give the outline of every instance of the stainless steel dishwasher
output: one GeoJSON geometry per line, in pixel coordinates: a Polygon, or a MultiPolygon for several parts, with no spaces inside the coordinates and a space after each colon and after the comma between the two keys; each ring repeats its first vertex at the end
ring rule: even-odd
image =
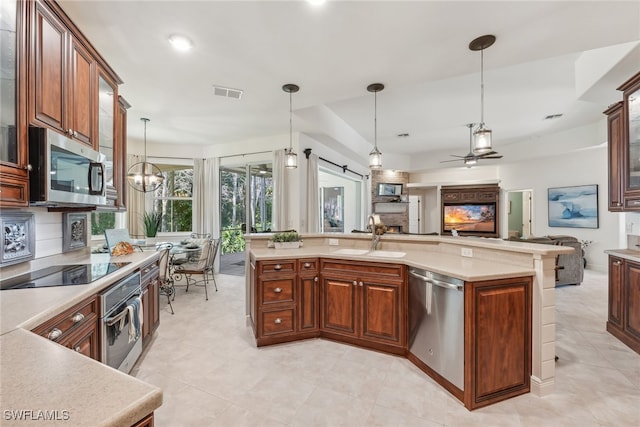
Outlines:
{"type": "Polygon", "coordinates": [[[409,351],[436,372],[463,391],[464,382],[464,281],[447,276],[419,269],[410,269],[409,274],[409,351]]]}

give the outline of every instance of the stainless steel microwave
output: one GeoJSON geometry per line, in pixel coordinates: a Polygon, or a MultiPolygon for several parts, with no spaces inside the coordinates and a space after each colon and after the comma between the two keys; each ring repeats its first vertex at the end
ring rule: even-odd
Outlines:
{"type": "Polygon", "coordinates": [[[32,167],[30,174],[30,205],[105,205],[106,201],[105,178],[105,156],[84,144],[77,142],[47,128],[29,127],[29,162],[32,167]]]}

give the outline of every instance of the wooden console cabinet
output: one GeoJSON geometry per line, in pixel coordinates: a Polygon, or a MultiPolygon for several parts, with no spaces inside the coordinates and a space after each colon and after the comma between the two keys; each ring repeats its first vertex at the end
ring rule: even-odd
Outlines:
{"type": "Polygon", "coordinates": [[[100,341],[100,329],[98,311],[98,301],[95,295],[90,298],[78,304],[40,325],[31,331],[51,340],[59,344],[72,349],[93,359],[100,361],[101,356],[100,341]]]}
{"type": "Polygon", "coordinates": [[[609,290],[607,331],[613,335],[640,355],[640,263],[609,255],[609,290]]]}
{"type": "Polygon", "coordinates": [[[499,237],[500,223],[500,202],[499,204],[500,188],[498,185],[467,185],[463,186],[445,186],[441,187],[441,216],[442,220],[441,227],[441,235],[452,235],[451,230],[445,230],[445,225],[444,221],[445,215],[445,205],[485,204],[495,204],[495,213],[494,217],[495,225],[495,232],[485,231],[465,231],[462,229],[458,229],[458,235],[463,236],[499,237]]]}

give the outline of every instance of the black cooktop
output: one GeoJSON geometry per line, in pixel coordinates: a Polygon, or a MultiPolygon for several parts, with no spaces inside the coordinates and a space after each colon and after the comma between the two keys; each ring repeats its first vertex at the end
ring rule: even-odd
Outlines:
{"type": "Polygon", "coordinates": [[[81,285],[88,284],[109,274],[128,264],[128,262],[120,263],[105,263],[83,264],[52,266],[24,274],[0,281],[0,290],[32,288],[77,285],[81,285]]]}

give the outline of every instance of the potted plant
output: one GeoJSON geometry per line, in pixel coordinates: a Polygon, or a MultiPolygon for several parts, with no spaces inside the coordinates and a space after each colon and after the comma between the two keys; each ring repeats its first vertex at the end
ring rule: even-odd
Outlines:
{"type": "Polygon", "coordinates": [[[143,221],[145,232],[146,237],[155,237],[160,227],[162,219],[162,213],[154,211],[152,212],[145,212],[143,215],[143,221]]]}
{"type": "Polygon", "coordinates": [[[277,249],[299,248],[302,240],[299,234],[294,231],[289,232],[283,232],[274,234],[272,240],[274,243],[274,247],[277,249]]]}

